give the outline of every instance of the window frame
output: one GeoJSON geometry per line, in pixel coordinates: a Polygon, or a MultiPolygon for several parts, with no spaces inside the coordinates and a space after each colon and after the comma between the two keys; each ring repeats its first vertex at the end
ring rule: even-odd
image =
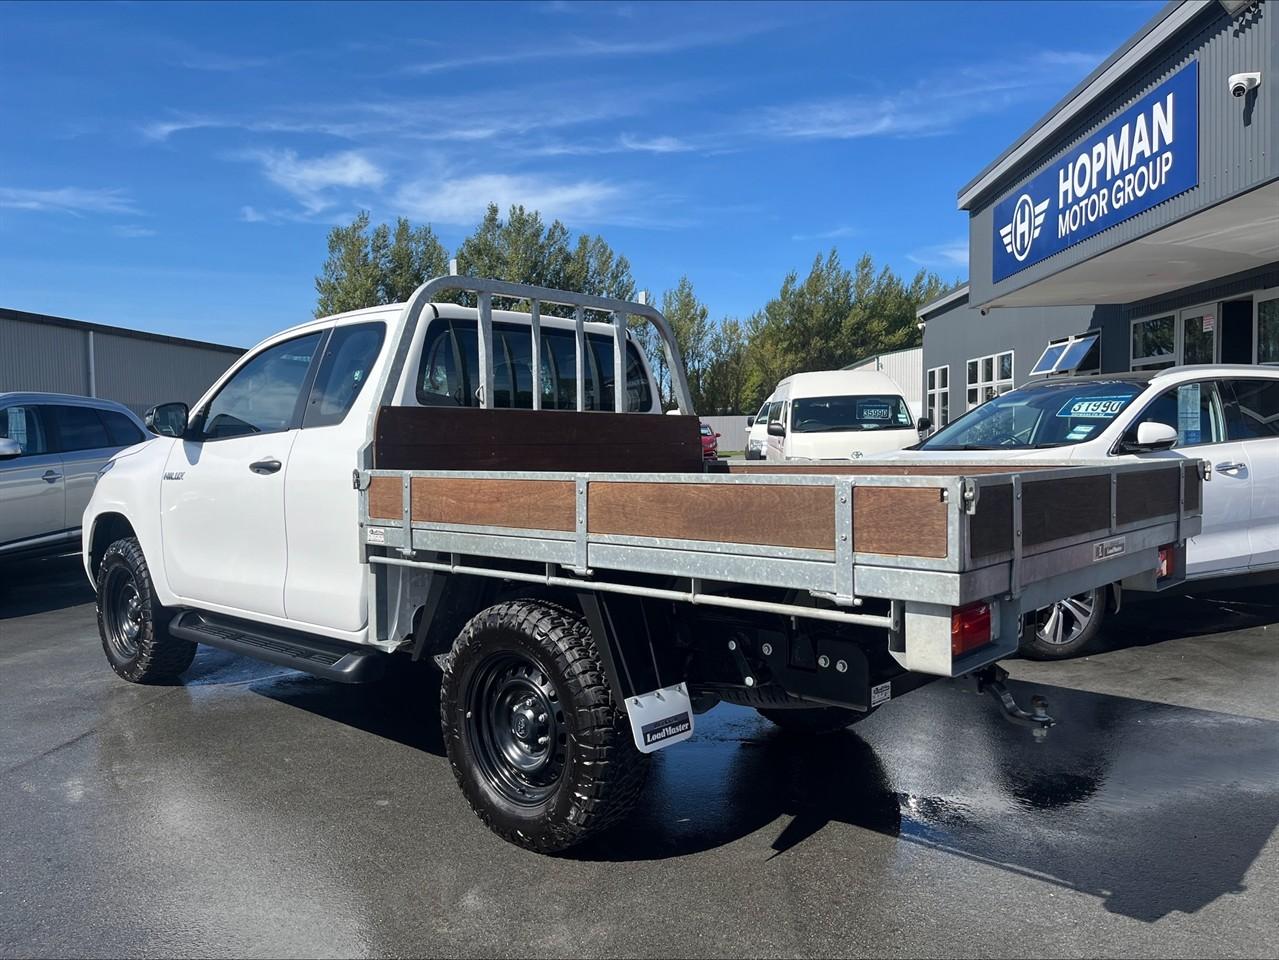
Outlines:
{"type": "Polygon", "coordinates": [[[1162,311],[1130,319],[1128,336],[1129,370],[1132,371],[1165,369],[1179,364],[1181,355],[1181,325],[1179,311],[1162,311]],[[1134,355],[1133,332],[1138,324],[1146,323],[1161,319],[1171,319],[1173,324],[1173,342],[1171,354],[1154,356],[1150,355],[1139,358],[1134,355]]]}
{"type": "Polygon", "coordinates": [[[329,326],[316,330],[309,330],[288,338],[268,343],[255,352],[244,357],[219,385],[217,389],[200,408],[188,428],[189,440],[200,443],[215,442],[270,435],[300,429],[318,371],[317,356],[322,357],[334,328],[329,326]],[[270,350],[311,337],[318,334],[319,338],[308,363],[308,368],[300,388],[291,417],[285,425],[276,429],[229,436],[213,437],[204,435],[208,412],[221,394],[249,364],[270,350]]]}
{"type": "Polygon", "coordinates": [[[1260,326],[1261,312],[1261,304],[1266,303],[1279,302],[1279,287],[1273,287],[1255,291],[1252,296],[1253,304],[1253,323],[1252,334],[1253,350],[1252,361],[1254,365],[1271,366],[1279,366],[1279,353],[1271,360],[1261,360],[1261,330],[1260,326]]]}
{"type": "MultiPolygon", "coordinates": [[[[1086,331],[1068,336],[1055,338],[1049,340],[1039,358],[1028,373],[1028,377],[1037,376],[1045,377],[1100,373],[1102,366],[1102,337],[1100,328],[1091,328],[1086,331]],[[1060,370],[1061,362],[1074,344],[1090,337],[1094,337],[1097,356],[1097,365],[1085,368],[1080,366],[1060,370]],[[1037,370],[1044,355],[1051,348],[1059,345],[1064,347],[1051,368],[1047,370],[1037,370]]],[[[1093,352],[1091,346],[1085,354],[1085,358],[1093,352]]]]}
{"type": "Polygon", "coordinates": [[[966,411],[974,409],[986,401],[981,396],[983,388],[989,387],[995,390],[994,397],[1015,389],[1015,350],[1010,349],[969,359],[965,363],[965,378],[966,384],[965,397],[966,411]],[[1009,356],[1010,378],[999,377],[999,360],[1004,356],[1009,356]],[[982,378],[982,365],[987,360],[992,361],[992,379],[987,381],[982,378]],[[968,379],[968,366],[975,363],[977,378],[975,382],[968,379]],[[974,403],[969,398],[969,393],[976,389],[978,400],[974,403]],[[1006,389],[999,389],[1002,385],[1006,385],[1006,389]]]}
{"type": "Polygon", "coordinates": [[[925,414],[930,420],[934,429],[947,425],[950,421],[949,413],[951,408],[950,363],[936,367],[930,368],[925,372],[925,414]],[[938,413],[939,407],[938,402],[944,393],[946,401],[946,419],[941,419],[938,413]],[[943,387],[935,385],[940,378],[937,374],[945,373],[946,385],[943,387]],[[930,378],[934,385],[930,387],[930,378]]]}

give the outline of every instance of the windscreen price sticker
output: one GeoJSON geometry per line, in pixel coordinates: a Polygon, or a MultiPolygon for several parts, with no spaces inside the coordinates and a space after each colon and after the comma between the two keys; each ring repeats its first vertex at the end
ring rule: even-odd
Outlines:
{"type": "Polygon", "coordinates": [[[1056,416],[1060,418],[1078,418],[1111,419],[1119,413],[1130,398],[1126,397],[1095,397],[1070,400],[1060,409],[1056,416]]]}
{"type": "Polygon", "coordinates": [[[859,406],[859,418],[863,420],[878,421],[886,421],[890,419],[891,411],[887,405],[877,404],[864,404],[859,406]]]}

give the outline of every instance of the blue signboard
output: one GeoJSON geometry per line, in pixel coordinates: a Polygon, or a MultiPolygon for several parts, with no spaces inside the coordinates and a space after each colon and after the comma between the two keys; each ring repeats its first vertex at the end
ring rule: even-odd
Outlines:
{"type": "Polygon", "coordinates": [[[993,282],[998,282],[1077,243],[1198,185],[1198,61],[1192,61],[1137,103],[1064,154],[1032,180],[1014,190],[996,205],[993,217],[993,282]]]}

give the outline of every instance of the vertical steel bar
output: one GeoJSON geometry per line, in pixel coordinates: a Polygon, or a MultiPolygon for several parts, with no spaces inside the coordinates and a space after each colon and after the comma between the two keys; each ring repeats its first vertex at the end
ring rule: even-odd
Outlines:
{"type": "Polygon", "coordinates": [[[584,309],[578,305],[575,309],[575,362],[576,384],[576,410],[580,412],[585,410],[585,352],[584,309]]]}
{"type": "Polygon", "coordinates": [[[627,315],[615,312],[613,316],[614,336],[613,366],[614,386],[614,410],[619,413],[627,412],[626,353],[626,337],[627,315]]]}
{"type": "Polygon", "coordinates": [[[541,346],[540,323],[540,301],[534,298],[531,302],[530,316],[531,330],[531,363],[532,393],[532,409],[541,410],[542,395],[541,386],[541,346]]]}
{"type": "Polygon", "coordinates": [[[493,361],[491,293],[481,292],[477,294],[478,312],[478,367],[480,379],[480,407],[490,409],[493,405],[494,370],[493,361]]]}

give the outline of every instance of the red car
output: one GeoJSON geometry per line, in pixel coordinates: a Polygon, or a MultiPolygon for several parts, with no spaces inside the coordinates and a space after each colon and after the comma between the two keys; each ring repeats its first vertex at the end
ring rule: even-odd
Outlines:
{"type": "Polygon", "coordinates": [[[718,459],[718,446],[717,441],[721,434],[713,432],[712,428],[707,424],[701,423],[700,429],[703,458],[706,460],[713,460],[718,459]]]}

